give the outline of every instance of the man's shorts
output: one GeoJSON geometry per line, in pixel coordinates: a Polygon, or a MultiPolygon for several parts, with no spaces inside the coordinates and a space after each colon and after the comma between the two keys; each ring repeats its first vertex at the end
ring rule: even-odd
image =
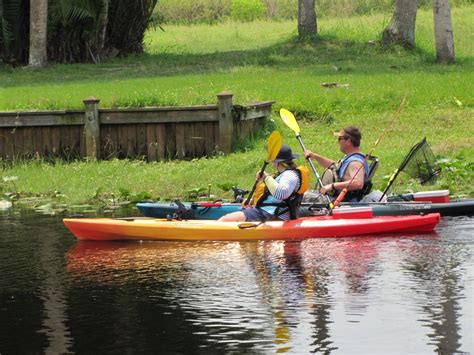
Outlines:
{"type": "Polygon", "coordinates": [[[245,208],[244,207],[243,212],[246,218],[245,220],[248,221],[262,221],[273,220],[275,219],[274,215],[267,212],[259,208],[255,207],[250,207],[252,208],[245,208]]]}

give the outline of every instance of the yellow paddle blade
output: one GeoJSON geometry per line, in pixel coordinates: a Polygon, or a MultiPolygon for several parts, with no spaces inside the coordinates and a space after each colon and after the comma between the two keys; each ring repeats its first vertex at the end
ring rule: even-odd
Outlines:
{"type": "Polygon", "coordinates": [[[290,111],[283,108],[281,109],[280,110],[280,116],[286,125],[295,132],[296,136],[300,134],[300,129],[298,124],[294,116],[290,111]]]}
{"type": "Polygon", "coordinates": [[[279,152],[281,148],[282,144],[282,139],[281,134],[277,131],[273,131],[269,138],[268,145],[267,147],[268,155],[266,160],[267,162],[275,159],[279,152]]]}

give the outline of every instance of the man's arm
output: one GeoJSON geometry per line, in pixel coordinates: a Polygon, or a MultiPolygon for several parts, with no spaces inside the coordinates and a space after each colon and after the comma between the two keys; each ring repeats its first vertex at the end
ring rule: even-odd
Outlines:
{"type": "Polygon", "coordinates": [[[358,190],[362,189],[364,185],[364,181],[365,171],[364,164],[358,161],[352,161],[348,166],[346,170],[343,178],[344,182],[334,183],[336,189],[341,190],[347,187],[349,191],[358,190]],[[354,179],[349,187],[349,184],[353,176],[355,176],[354,179]]]}
{"type": "Polygon", "coordinates": [[[304,153],[305,157],[314,160],[316,160],[320,166],[321,165],[323,168],[327,168],[334,163],[334,161],[328,158],[315,153],[309,150],[305,150],[304,153]]]}

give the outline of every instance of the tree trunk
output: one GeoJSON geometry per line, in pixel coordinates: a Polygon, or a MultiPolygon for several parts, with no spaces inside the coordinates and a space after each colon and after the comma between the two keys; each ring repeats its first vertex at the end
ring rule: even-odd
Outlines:
{"type": "Polygon", "coordinates": [[[382,43],[391,44],[399,44],[411,48],[415,46],[415,29],[418,0],[395,0],[395,8],[393,16],[389,24],[382,33],[382,43]]]}
{"type": "Polygon", "coordinates": [[[298,33],[299,37],[305,37],[303,36],[313,35],[317,34],[317,22],[315,8],[315,0],[298,0],[298,33]]]}
{"type": "Polygon", "coordinates": [[[30,0],[30,35],[29,58],[29,66],[37,68],[45,67],[47,64],[47,33],[48,11],[48,0],[30,0]]]}
{"type": "Polygon", "coordinates": [[[451,22],[451,16],[449,0],[433,0],[434,25],[436,49],[436,59],[438,63],[444,63],[451,64],[455,62],[454,46],[452,25],[451,22]]]}
{"type": "Polygon", "coordinates": [[[109,4],[110,0],[103,0],[103,7],[99,17],[99,24],[98,29],[99,27],[98,40],[98,60],[100,61],[103,54],[105,43],[107,28],[108,24],[109,4]]]}

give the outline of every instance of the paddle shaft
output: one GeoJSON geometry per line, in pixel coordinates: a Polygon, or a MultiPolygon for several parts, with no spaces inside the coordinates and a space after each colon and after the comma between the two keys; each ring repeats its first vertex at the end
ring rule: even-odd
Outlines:
{"type": "MultiPolygon", "coordinates": [[[[251,198],[252,198],[258,184],[259,180],[257,179],[255,182],[251,191],[244,203],[244,206],[247,206],[250,202],[251,198]]],[[[263,173],[265,169],[269,162],[265,161],[259,173],[259,175],[260,177],[263,173]]]]}
{"type": "MultiPolygon", "coordinates": [[[[323,185],[319,175],[311,159],[310,158],[306,158],[310,166],[318,181],[320,187],[324,186],[323,185]]],[[[300,135],[298,134],[296,137],[301,146],[304,152],[306,149],[303,143],[300,135]]]]}
{"type": "MultiPolygon", "coordinates": [[[[319,175],[311,159],[309,157],[307,158],[306,158],[312,170],[316,177],[320,187],[324,186],[323,185],[319,175]]],[[[299,134],[296,134],[296,137],[301,146],[304,152],[306,150],[305,146],[299,134]]],[[[331,204],[331,202],[328,195],[325,195],[326,198],[329,204],[331,204]]]]}

